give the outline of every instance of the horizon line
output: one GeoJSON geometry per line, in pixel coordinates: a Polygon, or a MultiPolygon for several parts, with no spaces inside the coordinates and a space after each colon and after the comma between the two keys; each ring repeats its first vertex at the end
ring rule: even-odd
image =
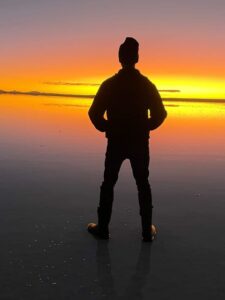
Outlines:
{"type": "MultiPolygon", "coordinates": [[[[88,99],[92,99],[96,96],[95,95],[75,94],[55,93],[49,92],[29,91],[20,91],[14,90],[8,91],[4,90],[0,90],[0,96],[1,94],[20,95],[41,96],[59,97],[78,98],[88,99]]],[[[176,98],[166,98],[162,97],[162,99],[165,101],[182,102],[192,102],[213,103],[225,103],[225,99],[223,98],[176,98]]]]}
{"type": "MultiPolygon", "coordinates": [[[[44,81],[43,84],[50,85],[57,85],[74,86],[99,86],[102,84],[100,83],[95,83],[79,82],[72,82],[56,81],[44,81]]],[[[172,93],[179,93],[182,91],[179,89],[160,89],[157,91],[161,92],[172,93]]]]}

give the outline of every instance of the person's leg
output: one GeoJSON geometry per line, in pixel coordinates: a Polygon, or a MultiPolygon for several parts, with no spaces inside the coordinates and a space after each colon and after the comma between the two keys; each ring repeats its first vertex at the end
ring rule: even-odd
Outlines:
{"type": "Polygon", "coordinates": [[[100,198],[99,205],[97,210],[98,216],[98,232],[104,236],[108,236],[108,227],[111,217],[113,200],[114,192],[114,187],[116,182],[118,178],[118,174],[122,163],[124,159],[123,152],[120,146],[119,142],[115,141],[108,140],[107,150],[106,153],[105,162],[104,179],[100,188],[100,198]]]}
{"type": "Polygon", "coordinates": [[[133,173],[137,186],[138,192],[138,196],[140,209],[140,213],[142,222],[142,232],[143,238],[151,238],[152,214],[152,198],[151,189],[148,178],[149,174],[149,149],[148,140],[145,140],[138,143],[136,143],[131,147],[130,160],[133,173]]]}

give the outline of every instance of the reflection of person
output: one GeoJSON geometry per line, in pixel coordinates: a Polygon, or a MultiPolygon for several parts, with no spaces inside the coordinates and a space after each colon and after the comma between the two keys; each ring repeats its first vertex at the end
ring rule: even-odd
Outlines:
{"type": "Polygon", "coordinates": [[[143,299],[144,295],[144,287],[145,289],[147,283],[150,283],[151,260],[151,247],[150,250],[148,246],[146,249],[146,245],[141,244],[141,247],[134,274],[131,277],[129,283],[125,290],[123,299],[131,299],[135,297],[135,299],[139,299],[139,300],[143,299]]]}
{"type": "MultiPolygon", "coordinates": [[[[108,246],[108,241],[104,241],[103,243],[99,241],[98,241],[97,245],[96,258],[97,266],[98,286],[102,289],[101,294],[105,296],[105,299],[117,299],[117,296],[116,291],[114,285],[114,280],[112,275],[111,264],[111,260],[109,251],[108,246]]],[[[100,300],[100,295],[99,298],[100,300]]]]}
{"type": "Polygon", "coordinates": [[[141,219],[142,219],[142,233],[144,241],[150,241],[154,239],[155,233],[155,228],[152,224],[152,201],[151,190],[148,179],[149,173],[148,169],[149,161],[149,131],[155,129],[161,125],[167,114],[162,103],[160,96],[154,84],[153,84],[134,67],[139,58],[138,52],[139,44],[135,39],[128,37],[119,49],[119,58],[122,68],[117,74],[103,82],[99,89],[89,110],[89,116],[96,129],[105,133],[108,140],[105,162],[104,180],[101,186],[98,210],[98,224],[90,223],[87,230],[98,238],[109,239],[109,232],[108,227],[111,216],[113,200],[113,191],[122,162],[126,159],[130,160],[133,173],[137,185],[141,219]],[[106,111],[107,119],[103,118],[106,111]],[[148,111],[150,111],[150,119],[148,116],[148,111]]]}
{"type": "MultiPolygon", "coordinates": [[[[142,244],[139,252],[137,261],[135,266],[134,271],[130,276],[128,283],[124,290],[120,298],[118,288],[115,284],[113,273],[115,273],[116,277],[117,278],[121,276],[121,272],[119,275],[114,272],[112,272],[113,266],[111,261],[110,250],[108,246],[108,241],[103,242],[98,240],[97,243],[96,255],[97,271],[97,290],[103,295],[105,299],[139,299],[143,299],[146,285],[150,283],[151,259],[151,244],[149,249],[146,244],[142,244]]],[[[121,277],[120,286],[123,281],[121,277]]],[[[100,300],[101,296],[97,295],[100,300]]]]}

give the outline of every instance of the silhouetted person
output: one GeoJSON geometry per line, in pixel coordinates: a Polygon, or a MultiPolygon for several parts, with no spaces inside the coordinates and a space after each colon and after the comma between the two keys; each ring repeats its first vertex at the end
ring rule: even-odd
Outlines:
{"type": "Polygon", "coordinates": [[[115,184],[118,178],[118,174],[122,163],[125,159],[129,159],[137,186],[140,209],[140,213],[142,221],[142,233],[144,241],[152,241],[156,233],[155,228],[152,224],[152,201],[151,190],[148,179],[149,173],[149,131],[154,130],[162,124],[167,115],[160,96],[154,84],[152,83],[134,67],[139,58],[138,52],[139,44],[135,39],[128,37],[119,49],[119,58],[122,68],[117,74],[103,82],[99,89],[89,110],[89,116],[96,129],[105,133],[108,140],[105,163],[104,179],[100,189],[100,199],[98,209],[98,224],[92,223],[88,224],[88,231],[97,237],[105,239],[109,239],[109,231],[108,227],[111,216],[113,200],[113,192],[115,184]],[[107,119],[103,118],[106,111],[107,119]],[[150,119],[147,113],[150,111],[150,119]]]}

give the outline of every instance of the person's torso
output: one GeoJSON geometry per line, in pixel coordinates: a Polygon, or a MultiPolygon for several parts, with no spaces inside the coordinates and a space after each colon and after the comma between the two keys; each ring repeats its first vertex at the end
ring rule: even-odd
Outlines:
{"type": "Polygon", "coordinates": [[[138,70],[134,69],[130,70],[122,70],[117,74],[111,78],[110,77],[108,88],[109,89],[107,103],[107,117],[109,125],[107,136],[129,136],[134,137],[140,135],[148,136],[147,124],[148,114],[148,95],[149,83],[144,76],[141,75],[138,70]]]}

